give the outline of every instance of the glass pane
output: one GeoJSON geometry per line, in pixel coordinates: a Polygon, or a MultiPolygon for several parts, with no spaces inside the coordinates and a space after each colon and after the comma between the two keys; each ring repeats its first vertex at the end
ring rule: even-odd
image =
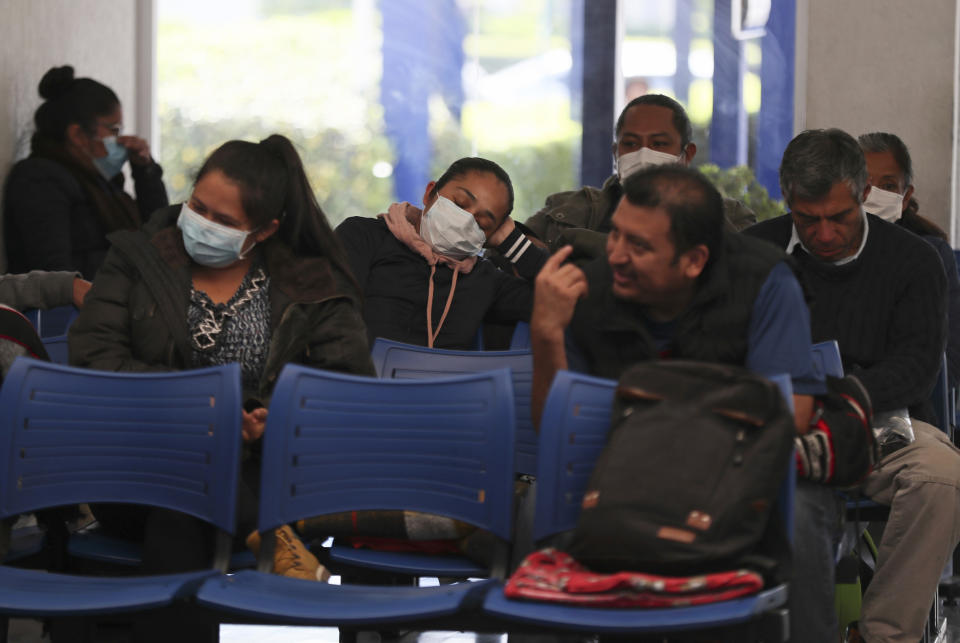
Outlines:
{"type": "Polygon", "coordinates": [[[186,198],[199,163],[214,147],[231,138],[258,140],[275,131],[287,135],[298,147],[320,202],[334,226],[346,216],[377,214],[396,198],[420,203],[426,184],[460,156],[481,155],[501,163],[511,176],[516,188],[515,216],[521,221],[541,207],[545,195],[575,186],[581,127],[570,104],[570,0],[383,0],[158,0],[158,106],[160,126],[160,155],[172,201],[186,198]]]}
{"type": "Polygon", "coordinates": [[[727,195],[743,200],[763,218],[781,213],[776,172],[781,154],[792,134],[794,1],[786,0],[632,0],[622,3],[624,32],[620,58],[624,87],[623,104],[644,93],[662,93],[674,97],[685,106],[693,125],[693,140],[698,148],[693,164],[703,169],[727,195]]]}

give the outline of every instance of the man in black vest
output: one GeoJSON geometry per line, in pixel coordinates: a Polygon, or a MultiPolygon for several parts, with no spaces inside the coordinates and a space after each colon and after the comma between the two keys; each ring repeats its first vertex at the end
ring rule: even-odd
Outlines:
{"type": "MultiPolygon", "coordinates": [[[[697,171],[673,165],[643,170],[624,182],[624,194],[613,214],[605,255],[580,268],[564,262],[571,249],[561,249],[547,261],[537,278],[531,332],[534,361],[532,404],[536,423],[556,370],[569,368],[614,379],[635,362],[662,357],[688,358],[743,366],[762,374],[789,373],[793,381],[798,432],[807,432],[814,395],[824,392],[823,380],[814,373],[810,356],[809,315],[801,289],[782,250],[725,229],[721,196],[697,171]]],[[[796,497],[795,574],[790,586],[791,612],[800,616],[791,619],[792,641],[819,643],[836,638],[836,618],[817,618],[819,614],[833,614],[832,562],[825,569],[812,564],[831,549],[838,504],[828,488],[800,481],[796,497]]]]}
{"type": "Polygon", "coordinates": [[[863,153],[855,140],[842,130],[832,129],[804,131],[787,146],[780,169],[780,186],[791,213],[750,227],[746,233],[770,241],[794,255],[812,299],[810,311],[813,341],[837,339],[845,369],[859,378],[872,398],[877,428],[891,425],[893,415],[911,415],[912,432],[879,434],[884,457],[862,486],[867,496],[891,508],[880,546],[877,569],[864,598],[859,627],[863,639],[871,643],[919,640],[942,571],[960,537],[960,455],[943,433],[926,422],[933,419],[929,399],[941,362],[946,340],[946,279],[937,252],[924,240],[863,210],[862,204],[870,189],[863,153]]]}

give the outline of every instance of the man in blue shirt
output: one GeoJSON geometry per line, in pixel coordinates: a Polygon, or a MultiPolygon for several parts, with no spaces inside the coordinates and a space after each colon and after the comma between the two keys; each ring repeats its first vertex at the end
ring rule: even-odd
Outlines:
{"type": "MultiPolygon", "coordinates": [[[[801,289],[781,249],[724,229],[723,205],[719,193],[698,171],[678,166],[660,166],[642,171],[624,181],[624,194],[612,216],[605,255],[580,268],[564,262],[571,250],[564,247],[547,261],[537,278],[531,333],[534,362],[532,405],[536,423],[556,371],[569,368],[615,379],[629,366],[643,360],[672,357],[741,365],[762,374],[790,373],[794,388],[795,417],[798,434],[807,432],[814,396],[825,391],[822,378],[815,373],[811,360],[809,314],[801,289]]],[[[792,620],[792,641],[820,643],[835,638],[836,628],[828,639],[806,629],[812,612],[832,613],[832,569],[821,569],[814,564],[832,545],[832,519],[836,519],[836,502],[828,488],[803,481],[798,485],[796,507],[795,576],[791,585],[791,610],[804,617],[792,620]]]]}

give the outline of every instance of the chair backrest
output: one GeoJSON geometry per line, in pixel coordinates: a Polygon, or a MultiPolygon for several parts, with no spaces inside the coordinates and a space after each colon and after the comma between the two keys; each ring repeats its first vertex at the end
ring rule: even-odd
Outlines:
{"type": "Polygon", "coordinates": [[[379,378],[396,379],[422,379],[474,373],[508,367],[511,371],[514,401],[516,405],[516,469],[518,473],[532,474],[536,473],[538,436],[533,426],[530,406],[533,367],[532,354],[529,350],[489,351],[471,351],[434,349],[377,338],[370,354],[379,378]]]}
{"type": "Polygon", "coordinates": [[[68,340],[68,335],[61,335],[42,338],[42,342],[47,352],[48,356],[53,363],[61,364],[65,365],[69,363],[68,340]]]}
{"type": "Polygon", "coordinates": [[[262,533],[300,518],[356,510],[412,510],[452,517],[485,528],[506,541],[510,539],[513,494],[514,408],[508,369],[432,380],[394,380],[366,378],[287,364],[277,381],[271,401],[264,440],[259,528],[262,533]]]}
{"type": "Polygon", "coordinates": [[[121,373],[80,369],[21,357],[14,363],[0,390],[0,518],[47,507],[85,502],[130,502],[163,507],[194,515],[230,533],[234,531],[236,487],[241,449],[241,412],[242,400],[239,365],[233,364],[190,371],[158,373],[121,373]]]}
{"type": "MultiPolygon", "coordinates": [[[[795,457],[793,453],[789,459],[787,475],[779,490],[778,499],[778,507],[785,530],[791,543],[793,542],[795,520],[794,519],[794,512],[796,480],[796,475],[795,457]]],[[[779,387],[792,414],[794,408],[792,380],[788,374],[780,374],[767,377],[779,387]]]]}
{"type": "Polygon", "coordinates": [[[837,340],[829,340],[811,345],[811,353],[815,370],[817,374],[823,376],[827,375],[835,377],[843,377],[844,371],[838,344],[837,340]]]}
{"type": "Polygon", "coordinates": [[[516,325],[511,339],[510,348],[512,350],[531,350],[531,344],[530,325],[526,322],[519,321],[516,325]]]}
{"type": "Polygon", "coordinates": [[[948,381],[947,364],[945,353],[941,358],[940,368],[935,385],[931,393],[931,400],[937,420],[937,426],[949,436],[952,435],[951,426],[950,401],[950,394],[948,381]]]}
{"type": "Polygon", "coordinates": [[[595,463],[605,445],[611,419],[611,411],[616,381],[594,377],[568,371],[560,371],[556,375],[546,400],[540,424],[540,447],[533,537],[536,542],[556,533],[574,528],[581,509],[581,502],[595,463]]]}
{"type": "MultiPolygon", "coordinates": [[[[556,375],[546,401],[540,425],[540,455],[538,471],[533,536],[535,542],[555,534],[575,528],[581,508],[581,502],[596,460],[604,448],[611,421],[611,411],[616,381],[594,377],[568,371],[559,371],[556,375]]],[[[778,502],[788,534],[793,534],[793,496],[795,485],[795,466],[791,456],[787,477],[781,487],[778,502]]],[[[769,378],[779,386],[792,407],[792,386],[789,376],[781,375],[769,378]]]]}
{"type": "Polygon", "coordinates": [[[47,310],[35,309],[29,309],[23,312],[37,330],[38,335],[43,338],[64,336],[72,323],[78,315],[80,311],[73,305],[52,308],[47,310]]]}

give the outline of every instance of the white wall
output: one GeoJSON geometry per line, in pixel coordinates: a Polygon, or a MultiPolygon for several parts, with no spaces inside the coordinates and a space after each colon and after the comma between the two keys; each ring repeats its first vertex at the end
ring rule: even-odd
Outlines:
{"type": "Polygon", "coordinates": [[[956,29],[959,0],[806,0],[798,5],[807,12],[806,72],[800,82],[806,84],[805,121],[798,125],[808,128],[840,127],[855,136],[870,131],[890,131],[900,136],[909,147],[914,164],[915,186],[921,212],[949,232],[953,168],[954,114],[954,89],[958,82],[954,62],[957,43],[956,29]]]}
{"type": "MultiPolygon", "coordinates": [[[[3,0],[0,4],[0,181],[4,180],[12,162],[27,153],[33,113],[41,101],[37,89],[41,77],[53,65],[72,64],[77,75],[91,77],[111,87],[118,94],[124,109],[124,126],[127,131],[136,131],[135,75],[136,61],[135,27],[137,3],[132,0],[3,0]]],[[[0,267],[5,267],[2,242],[0,244],[0,267]]]]}

